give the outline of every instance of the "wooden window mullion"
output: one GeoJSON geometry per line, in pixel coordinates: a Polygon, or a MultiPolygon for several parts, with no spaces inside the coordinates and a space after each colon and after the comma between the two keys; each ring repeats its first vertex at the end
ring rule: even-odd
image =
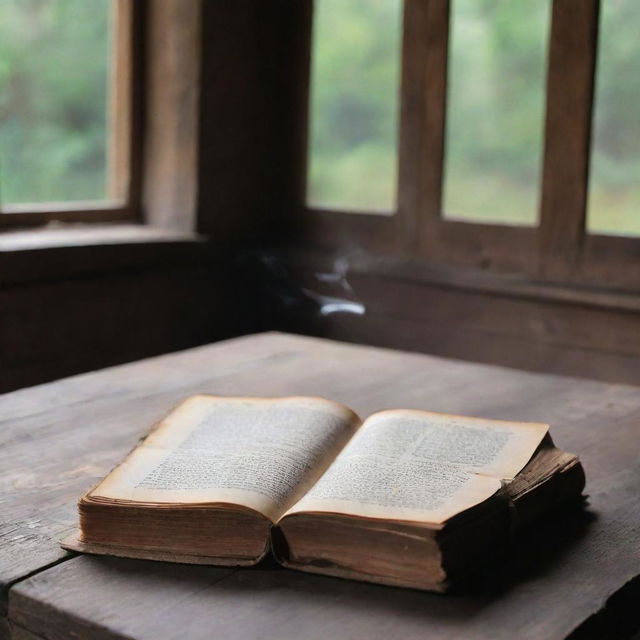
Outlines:
{"type": "Polygon", "coordinates": [[[534,254],[536,230],[532,228],[454,221],[443,218],[443,187],[445,152],[448,59],[449,51],[451,0],[406,0],[404,64],[405,68],[403,99],[409,106],[403,110],[403,130],[405,135],[401,137],[401,156],[400,191],[408,194],[417,219],[418,256],[430,264],[456,267],[460,266],[501,271],[531,273],[535,260],[534,254]]]}
{"type": "Polygon", "coordinates": [[[543,277],[556,280],[571,280],[578,274],[584,241],[589,159],[599,7],[599,0],[554,0],[553,7],[548,69],[544,159],[539,237],[539,272],[543,277]]]}
{"type": "Polygon", "coordinates": [[[437,237],[437,226],[441,218],[444,136],[445,126],[446,81],[449,21],[449,0],[405,0],[400,148],[399,193],[399,216],[406,245],[417,241],[422,246],[431,242],[437,237]]]}

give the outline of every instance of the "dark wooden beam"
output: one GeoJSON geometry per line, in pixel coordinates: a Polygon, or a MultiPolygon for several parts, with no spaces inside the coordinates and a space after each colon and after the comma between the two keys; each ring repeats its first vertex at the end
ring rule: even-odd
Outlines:
{"type": "Polygon", "coordinates": [[[544,278],[563,279],[571,278],[579,268],[584,236],[594,81],[598,24],[599,0],[554,0],[553,7],[547,87],[547,106],[540,228],[540,273],[544,278]]]}
{"type": "Polygon", "coordinates": [[[449,21],[449,0],[408,0],[405,4],[403,54],[402,119],[400,143],[400,212],[405,221],[404,231],[408,239],[412,237],[423,246],[430,247],[435,239],[434,228],[438,225],[442,212],[442,189],[444,150],[449,21]]]}
{"type": "Polygon", "coordinates": [[[300,95],[296,80],[300,64],[300,49],[307,37],[304,26],[308,21],[308,3],[295,0],[234,0],[234,2],[207,2],[203,3],[202,34],[203,40],[201,112],[200,131],[198,229],[211,237],[214,242],[242,243],[258,240],[262,243],[287,233],[295,220],[293,209],[299,194],[299,174],[294,170],[299,158],[299,137],[300,95]]]}
{"type": "Polygon", "coordinates": [[[142,191],[142,206],[145,220],[155,226],[186,231],[195,229],[198,183],[198,154],[201,35],[200,26],[201,0],[149,0],[147,5],[146,48],[144,59],[146,64],[144,139],[144,169],[142,191]]]}

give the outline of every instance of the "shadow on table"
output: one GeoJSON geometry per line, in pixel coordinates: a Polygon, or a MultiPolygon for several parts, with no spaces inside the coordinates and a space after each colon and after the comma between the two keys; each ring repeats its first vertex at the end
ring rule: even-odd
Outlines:
{"type": "Polygon", "coordinates": [[[586,508],[586,501],[582,500],[572,507],[555,513],[548,519],[517,532],[510,544],[504,551],[504,558],[494,564],[487,564],[471,577],[455,586],[453,593],[463,595],[492,595],[497,597],[522,583],[543,577],[547,574],[558,569],[572,553],[589,528],[597,519],[597,515],[586,508]]]}
{"type": "MultiPolygon", "coordinates": [[[[596,514],[586,508],[586,504],[582,503],[567,511],[556,515],[550,521],[530,527],[518,533],[508,548],[504,548],[504,556],[496,562],[483,566],[464,581],[459,581],[445,597],[480,596],[484,598],[498,596],[520,583],[542,576],[562,563],[564,556],[571,553],[573,547],[584,535],[591,524],[597,520],[596,514]]],[[[254,573],[277,571],[288,571],[279,565],[271,556],[267,556],[260,564],[245,570],[254,573]]],[[[396,592],[407,593],[406,589],[383,587],[385,593],[396,592]]]]}
{"type": "Polygon", "coordinates": [[[527,582],[535,583],[534,591],[546,588],[543,579],[552,580],[573,555],[581,552],[577,548],[590,526],[597,520],[597,516],[583,504],[554,517],[552,521],[521,531],[505,552],[502,562],[486,566],[446,595],[369,584],[335,578],[326,578],[283,569],[270,557],[251,569],[241,571],[220,586],[228,588],[264,588],[266,582],[273,581],[281,587],[288,585],[295,588],[297,598],[323,598],[326,592],[339,592],[341,605],[352,607],[357,600],[369,608],[405,616],[410,615],[463,618],[475,616],[483,609],[502,599],[522,585],[528,591],[527,582]]]}
{"type": "MultiPolygon", "coordinates": [[[[221,634],[230,625],[237,637],[255,637],[258,621],[263,637],[293,637],[304,629],[306,638],[356,637],[348,634],[357,630],[358,638],[391,637],[400,628],[405,637],[454,637],[503,638],[521,636],[536,637],[567,636],[584,618],[579,614],[572,616],[561,600],[576,582],[584,578],[584,570],[576,572],[589,550],[587,531],[598,518],[585,508],[555,518],[552,522],[521,532],[501,565],[488,567],[449,596],[327,577],[283,569],[271,558],[252,568],[233,570],[200,566],[175,565],[146,561],[128,561],[112,558],[92,558],[90,563],[109,574],[117,570],[122,584],[139,595],[152,584],[154,591],[175,593],[187,621],[194,624],[215,621],[221,634]]],[[[164,623],[163,613],[156,613],[153,623],[160,629],[164,623]]]]}

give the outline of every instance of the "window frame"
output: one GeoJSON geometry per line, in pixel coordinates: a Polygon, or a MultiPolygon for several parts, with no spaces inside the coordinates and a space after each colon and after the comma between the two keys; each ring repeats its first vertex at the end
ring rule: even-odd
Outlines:
{"type": "Polygon", "coordinates": [[[123,194],[122,198],[93,201],[48,202],[21,204],[0,204],[0,230],[26,226],[41,226],[53,221],[98,223],[113,222],[139,222],[142,217],[140,204],[141,182],[141,150],[142,142],[141,127],[143,68],[142,54],[144,39],[143,31],[146,3],[133,0],[113,0],[115,21],[113,66],[110,75],[109,103],[107,109],[110,125],[109,166],[113,168],[107,177],[110,191],[123,194]]]}
{"type": "Polygon", "coordinates": [[[405,34],[408,22],[406,6],[402,18],[403,23],[401,81],[398,142],[398,177],[396,210],[390,214],[331,210],[306,205],[310,119],[310,98],[313,10],[313,0],[302,0],[299,9],[300,32],[305,36],[300,38],[297,54],[300,61],[294,81],[300,87],[296,138],[298,142],[296,169],[298,173],[295,179],[297,186],[297,212],[305,223],[305,237],[322,246],[332,248],[342,245],[356,244],[376,253],[401,253],[412,240],[409,230],[413,228],[413,222],[416,218],[412,198],[416,196],[402,186],[412,178],[412,171],[404,160],[411,154],[412,141],[407,135],[404,124],[407,120],[408,107],[404,89],[412,78],[406,77],[410,70],[403,62],[407,58],[405,34]]]}
{"type": "Polygon", "coordinates": [[[404,0],[398,184],[398,208],[393,216],[317,209],[305,205],[307,164],[311,41],[313,0],[306,0],[302,27],[306,35],[299,80],[306,97],[300,105],[298,213],[306,222],[306,242],[335,251],[357,247],[369,253],[419,261],[437,266],[472,268],[498,273],[506,273],[559,284],[637,291],[640,287],[640,238],[591,234],[586,231],[586,217],[600,0],[549,0],[552,4],[548,44],[544,131],[538,226],[530,227],[447,220],[442,213],[442,199],[450,0],[404,0]]]}

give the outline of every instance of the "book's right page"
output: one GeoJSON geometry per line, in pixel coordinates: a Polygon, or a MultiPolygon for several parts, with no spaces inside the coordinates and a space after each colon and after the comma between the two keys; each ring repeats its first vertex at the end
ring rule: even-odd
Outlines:
{"type": "Polygon", "coordinates": [[[440,524],[457,514],[487,499],[499,490],[503,482],[512,479],[529,461],[548,431],[547,424],[500,421],[413,410],[382,411],[370,416],[324,474],[305,496],[288,511],[287,515],[304,512],[348,514],[372,518],[440,524]]]}

